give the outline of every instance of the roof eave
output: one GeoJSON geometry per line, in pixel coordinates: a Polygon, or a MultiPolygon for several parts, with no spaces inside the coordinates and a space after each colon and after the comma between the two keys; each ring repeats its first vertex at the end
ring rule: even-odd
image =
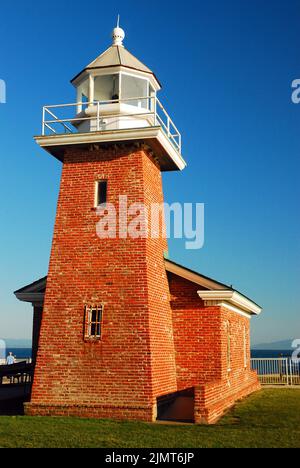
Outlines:
{"type": "Polygon", "coordinates": [[[189,281],[193,282],[209,289],[228,290],[233,290],[228,285],[224,284],[204,275],[203,275],[188,268],[166,258],[165,259],[165,264],[166,270],[179,276],[183,277],[189,281]]]}
{"type": "Polygon", "coordinates": [[[147,71],[132,67],[127,66],[120,64],[116,64],[114,65],[110,65],[95,67],[86,67],[80,72],[72,79],[70,81],[71,85],[75,85],[75,83],[78,79],[79,78],[86,73],[93,70],[98,70],[112,68],[116,68],[132,70],[137,71],[139,72],[153,77],[159,89],[161,89],[162,85],[155,74],[156,73],[150,72],[152,71],[147,71]]]}
{"type": "Polygon", "coordinates": [[[233,307],[239,308],[250,315],[259,315],[262,311],[262,307],[257,304],[249,298],[235,289],[206,276],[178,264],[168,259],[165,259],[166,270],[188,280],[208,289],[197,293],[203,300],[219,302],[221,306],[222,301],[231,303],[233,307]]]}
{"type": "Polygon", "coordinates": [[[45,293],[44,292],[42,293],[14,293],[17,299],[23,302],[26,302],[31,303],[34,305],[42,305],[44,301],[44,297],[45,293]]]}
{"type": "Polygon", "coordinates": [[[20,293],[35,292],[40,292],[38,291],[42,288],[45,288],[47,279],[47,276],[45,276],[23,287],[18,289],[19,290],[14,291],[15,296],[16,295],[20,293]]]}
{"type": "Polygon", "coordinates": [[[262,308],[252,301],[240,293],[234,290],[223,291],[217,290],[209,290],[207,291],[198,291],[199,297],[208,305],[218,305],[222,307],[231,306],[229,307],[234,308],[240,310],[240,311],[250,315],[258,315],[262,312],[262,308]]]}

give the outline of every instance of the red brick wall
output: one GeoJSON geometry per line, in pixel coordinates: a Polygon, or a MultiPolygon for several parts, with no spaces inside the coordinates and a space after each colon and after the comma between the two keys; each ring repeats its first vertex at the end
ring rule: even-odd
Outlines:
{"type": "Polygon", "coordinates": [[[250,321],[248,317],[218,306],[205,307],[197,293],[202,288],[198,285],[190,282],[173,274],[168,274],[169,279],[174,328],[174,340],[176,356],[176,364],[178,388],[180,390],[191,387],[195,387],[195,422],[214,422],[237,400],[260,388],[257,375],[250,370],[250,321]],[[227,353],[228,345],[227,324],[229,324],[231,338],[230,343],[230,351],[231,359],[229,372],[227,353]],[[246,332],[246,357],[247,365],[245,368],[244,337],[244,328],[246,332]]]}
{"type": "Polygon", "coordinates": [[[168,273],[171,297],[171,305],[173,313],[174,331],[174,339],[176,354],[176,362],[178,389],[180,390],[221,378],[222,373],[221,350],[220,308],[216,307],[205,307],[197,293],[202,287],[176,275],[168,273]]]}
{"type": "Polygon", "coordinates": [[[163,199],[161,176],[160,170],[146,150],[114,146],[104,150],[85,151],[73,149],[65,154],[45,299],[38,354],[31,403],[27,408],[27,414],[59,414],[63,412],[86,416],[121,417],[125,414],[148,420],[155,418],[155,398],[160,393],[166,393],[176,390],[176,382],[172,325],[172,314],[169,303],[167,279],[162,255],[166,248],[166,239],[99,239],[96,234],[97,214],[93,208],[94,202],[95,180],[108,179],[108,201],[118,206],[118,195],[128,195],[128,202],[160,203],[163,199]],[[83,341],[84,304],[91,303],[104,303],[103,333],[101,342],[91,343],[83,341]]]}
{"type": "Polygon", "coordinates": [[[238,400],[260,389],[259,381],[256,372],[251,371],[250,360],[250,319],[226,308],[220,307],[221,345],[221,358],[222,374],[220,379],[213,381],[206,385],[195,386],[195,418],[196,422],[200,422],[213,423],[219,419],[222,414],[238,400]],[[228,360],[228,323],[230,332],[230,367],[228,360]],[[244,342],[244,335],[246,339],[244,342]]]}
{"type": "Polygon", "coordinates": [[[231,408],[235,402],[244,398],[254,392],[260,390],[261,387],[255,372],[248,372],[246,380],[238,382],[236,380],[235,385],[230,386],[223,380],[213,382],[195,387],[195,422],[203,424],[214,424],[223,415],[225,411],[231,408]]]}
{"type": "Polygon", "coordinates": [[[238,379],[244,377],[245,371],[250,371],[250,320],[248,317],[241,315],[226,308],[220,308],[221,315],[220,313],[222,332],[222,378],[238,379]],[[228,345],[227,334],[227,325],[228,323],[231,337],[230,341],[231,355],[230,372],[228,372],[227,359],[227,349],[228,345]],[[244,331],[246,331],[246,348],[244,345],[244,331]],[[247,366],[245,369],[245,349],[246,351],[246,356],[247,366]]]}
{"type": "MultiPolygon", "coordinates": [[[[150,341],[153,394],[154,398],[158,396],[176,391],[177,386],[176,379],[176,372],[173,330],[172,310],[170,306],[170,300],[169,285],[162,254],[167,251],[168,246],[165,238],[161,237],[158,239],[149,239],[146,245],[146,262],[148,281],[149,321],[150,341]]],[[[154,203],[158,203],[162,204],[164,202],[162,188],[161,173],[148,157],[144,159],[144,167],[145,201],[147,207],[154,203]]]]}

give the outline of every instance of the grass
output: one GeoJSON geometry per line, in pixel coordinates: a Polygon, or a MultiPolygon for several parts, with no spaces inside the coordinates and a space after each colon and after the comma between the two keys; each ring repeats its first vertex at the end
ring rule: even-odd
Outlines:
{"type": "Polygon", "coordinates": [[[272,448],[278,447],[289,448],[300,448],[300,389],[265,389],[241,402],[216,425],[212,426],[151,424],[136,422],[119,422],[108,420],[98,420],[70,418],[10,417],[4,416],[0,418],[0,448],[6,448],[54,448],[58,447],[63,448],[97,447],[108,448],[213,448],[231,447],[272,448]]]}

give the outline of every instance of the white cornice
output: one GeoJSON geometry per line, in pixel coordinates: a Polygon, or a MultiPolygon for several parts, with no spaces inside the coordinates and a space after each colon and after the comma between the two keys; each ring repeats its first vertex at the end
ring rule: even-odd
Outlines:
{"type": "Polygon", "coordinates": [[[236,312],[245,313],[249,315],[259,315],[262,310],[259,306],[252,301],[236,291],[230,290],[212,290],[208,291],[198,291],[199,297],[204,301],[207,306],[213,305],[217,305],[229,308],[229,307],[236,312]]]}
{"type": "Polygon", "coordinates": [[[149,80],[156,91],[161,90],[161,86],[159,82],[155,76],[151,71],[148,72],[127,67],[123,65],[116,65],[108,67],[91,68],[87,67],[78,75],[71,81],[72,85],[76,87],[80,85],[84,81],[91,75],[95,77],[99,76],[108,75],[119,73],[121,73],[133,76],[138,76],[145,79],[149,80]]]}
{"type": "Polygon", "coordinates": [[[163,151],[173,162],[179,170],[183,170],[186,166],[186,163],[181,155],[176,150],[168,138],[162,130],[160,126],[155,127],[149,127],[122,129],[97,132],[61,134],[46,136],[36,136],[35,139],[38,145],[44,148],[58,147],[71,145],[90,144],[105,143],[109,142],[154,140],[158,141],[163,149],[163,151]]]}
{"type": "Polygon", "coordinates": [[[147,127],[123,129],[109,130],[98,132],[76,133],[68,133],[43,136],[36,136],[35,140],[41,147],[78,144],[88,143],[88,144],[105,142],[129,140],[154,138],[158,136],[159,131],[161,131],[161,127],[147,127]]]}

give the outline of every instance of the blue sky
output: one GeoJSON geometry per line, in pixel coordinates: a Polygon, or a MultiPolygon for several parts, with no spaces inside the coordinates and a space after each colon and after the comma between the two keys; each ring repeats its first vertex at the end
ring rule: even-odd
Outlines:
{"type": "Polygon", "coordinates": [[[252,322],[253,343],[300,337],[300,327],[298,299],[300,254],[299,227],[299,202],[300,106],[291,103],[291,81],[300,77],[299,46],[300,0],[233,0],[173,2],[169,1],[145,3],[139,1],[105,2],[90,0],[85,8],[77,2],[64,0],[48,2],[16,0],[1,7],[0,43],[1,47],[0,78],[7,83],[7,104],[0,104],[1,137],[0,142],[1,169],[0,294],[0,337],[27,338],[31,332],[31,307],[15,300],[13,291],[47,273],[61,168],[60,163],[39,148],[33,141],[33,136],[41,132],[41,107],[46,104],[74,102],[74,91],[68,80],[110,45],[110,34],[118,12],[121,16],[121,24],[126,32],[125,46],[156,73],[163,85],[160,98],[183,134],[183,154],[189,167],[182,173],[168,173],[163,176],[166,201],[203,202],[206,208],[205,247],[198,251],[185,251],[183,240],[170,240],[170,254],[173,259],[242,291],[264,307],[264,314],[252,322]]]}

